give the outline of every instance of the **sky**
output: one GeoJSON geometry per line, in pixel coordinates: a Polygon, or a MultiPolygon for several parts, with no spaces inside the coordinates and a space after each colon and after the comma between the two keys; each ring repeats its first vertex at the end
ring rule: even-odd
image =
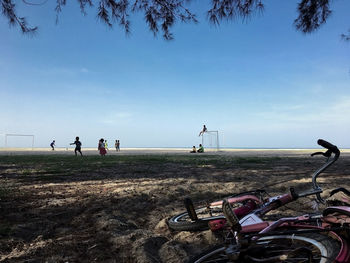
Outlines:
{"type": "MultiPolygon", "coordinates": [[[[142,15],[131,16],[131,34],[127,37],[117,24],[111,30],[96,19],[96,9],[88,9],[86,16],[81,15],[77,4],[71,0],[63,9],[56,26],[53,0],[42,6],[27,6],[18,0],[17,10],[20,14],[26,16],[30,24],[39,26],[38,33],[33,37],[24,36],[17,28],[10,28],[4,17],[0,17],[0,133],[34,134],[36,147],[48,147],[54,138],[58,147],[67,147],[78,135],[84,147],[97,147],[98,139],[105,138],[111,143],[118,138],[122,147],[190,147],[202,143],[198,134],[204,124],[211,130],[218,130],[221,147],[294,148],[304,148],[317,147],[316,139],[323,138],[343,148],[350,148],[350,42],[342,41],[340,35],[350,29],[350,1],[342,0],[332,1],[332,15],[318,31],[308,35],[296,31],[292,23],[297,16],[297,1],[265,0],[265,12],[261,15],[255,15],[247,21],[223,22],[218,28],[209,24],[205,16],[208,0],[198,0],[191,4],[199,19],[199,24],[176,24],[172,29],[175,39],[167,42],[160,36],[154,37],[145,24],[142,15]]],[[[9,138],[8,146],[31,146],[31,138],[9,138]]],[[[0,135],[0,147],[4,145],[4,136],[0,135]]]]}

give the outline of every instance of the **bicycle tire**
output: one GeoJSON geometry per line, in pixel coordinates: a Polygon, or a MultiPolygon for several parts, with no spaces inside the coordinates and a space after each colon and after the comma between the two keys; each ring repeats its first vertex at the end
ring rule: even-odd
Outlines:
{"type": "MultiPolygon", "coordinates": [[[[205,206],[200,207],[195,210],[199,220],[192,221],[189,216],[187,212],[183,212],[172,217],[168,221],[168,225],[170,229],[177,231],[198,231],[205,230],[209,229],[208,222],[212,220],[219,219],[224,219],[222,208],[222,204],[215,206],[211,206],[212,210],[216,216],[210,215],[205,211],[209,209],[205,206]]],[[[229,196],[228,198],[232,198],[247,195],[256,195],[259,199],[262,192],[264,191],[260,190],[251,191],[229,196]]],[[[234,208],[244,205],[240,202],[235,203],[230,203],[234,208]]],[[[212,203],[223,201],[221,200],[213,202],[212,203]]]]}
{"type": "MultiPolygon", "coordinates": [[[[257,262],[252,260],[252,258],[260,260],[266,259],[266,255],[273,255],[282,251],[286,254],[286,251],[280,248],[288,249],[301,248],[307,245],[312,251],[315,262],[320,263],[332,263],[337,257],[340,252],[341,244],[326,234],[314,233],[309,233],[307,234],[284,235],[266,236],[261,238],[253,245],[240,254],[238,259],[236,260],[229,259],[225,252],[226,248],[224,245],[218,245],[209,249],[197,256],[191,259],[188,263],[198,263],[215,262],[219,263],[234,262],[257,262]],[[249,255],[250,252],[253,255],[249,255]]],[[[300,262],[305,262],[306,256],[301,253],[297,253],[294,258],[289,258],[277,261],[286,263],[293,262],[293,263],[300,262]]]]}
{"type": "MultiPolygon", "coordinates": [[[[208,223],[210,220],[221,219],[225,219],[224,215],[212,217],[210,216],[193,221],[191,221],[189,216],[187,212],[182,213],[172,217],[168,220],[168,225],[172,230],[179,231],[196,231],[205,230],[209,229],[208,223]]],[[[197,216],[201,215],[203,211],[207,209],[206,207],[203,207],[195,209],[197,216]]]]}
{"type": "MultiPolygon", "coordinates": [[[[211,206],[210,211],[210,215],[207,207],[202,207],[195,209],[198,219],[193,221],[190,218],[187,212],[184,212],[173,217],[168,220],[168,225],[172,230],[181,231],[194,231],[205,230],[209,229],[208,222],[212,220],[221,219],[225,219],[222,208],[222,204],[214,206],[211,206]]],[[[256,206],[251,199],[250,200],[244,202],[245,203],[240,202],[231,203],[232,209],[244,209],[248,208],[251,212],[256,206]],[[249,206],[243,204],[249,202],[250,201],[249,206]]],[[[240,216],[238,215],[239,219],[245,215],[246,213],[240,216]]]]}

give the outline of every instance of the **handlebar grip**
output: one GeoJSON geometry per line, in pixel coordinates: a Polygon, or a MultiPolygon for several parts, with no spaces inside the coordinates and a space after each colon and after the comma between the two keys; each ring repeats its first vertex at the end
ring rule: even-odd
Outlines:
{"type": "Polygon", "coordinates": [[[324,140],[320,139],[317,142],[319,145],[329,150],[335,154],[339,153],[339,149],[337,148],[338,147],[324,140]]]}

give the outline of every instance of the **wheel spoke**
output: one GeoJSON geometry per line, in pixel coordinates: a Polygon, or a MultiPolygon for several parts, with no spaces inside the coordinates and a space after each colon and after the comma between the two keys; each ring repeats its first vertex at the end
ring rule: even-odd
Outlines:
{"type": "Polygon", "coordinates": [[[305,263],[309,262],[320,263],[330,263],[334,262],[341,249],[340,243],[334,239],[327,235],[318,233],[308,233],[310,234],[287,235],[278,235],[262,237],[255,242],[251,242],[245,247],[241,247],[239,251],[238,258],[234,260],[230,259],[236,252],[228,254],[229,250],[224,246],[214,248],[199,256],[193,262],[198,263],[202,262],[211,263],[233,263],[249,262],[254,263],[273,263],[305,263]]]}

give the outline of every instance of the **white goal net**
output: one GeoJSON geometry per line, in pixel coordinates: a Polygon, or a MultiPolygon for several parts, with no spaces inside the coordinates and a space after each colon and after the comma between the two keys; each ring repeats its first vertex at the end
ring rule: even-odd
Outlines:
{"type": "Polygon", "coordinates": [[[33,149],[34,147],[35,136],[34,135],[22,134],[4,134],[4,147],[7,148],[29,148],[33,149]]]}
{"type": "Polygon", "coordinates": [[[220,148],[219,143],[219,135],[218,131],[207,131],[202,134],[202,144],[204,148],[214,149],[218,151],[219,151],[220,148]]]}

